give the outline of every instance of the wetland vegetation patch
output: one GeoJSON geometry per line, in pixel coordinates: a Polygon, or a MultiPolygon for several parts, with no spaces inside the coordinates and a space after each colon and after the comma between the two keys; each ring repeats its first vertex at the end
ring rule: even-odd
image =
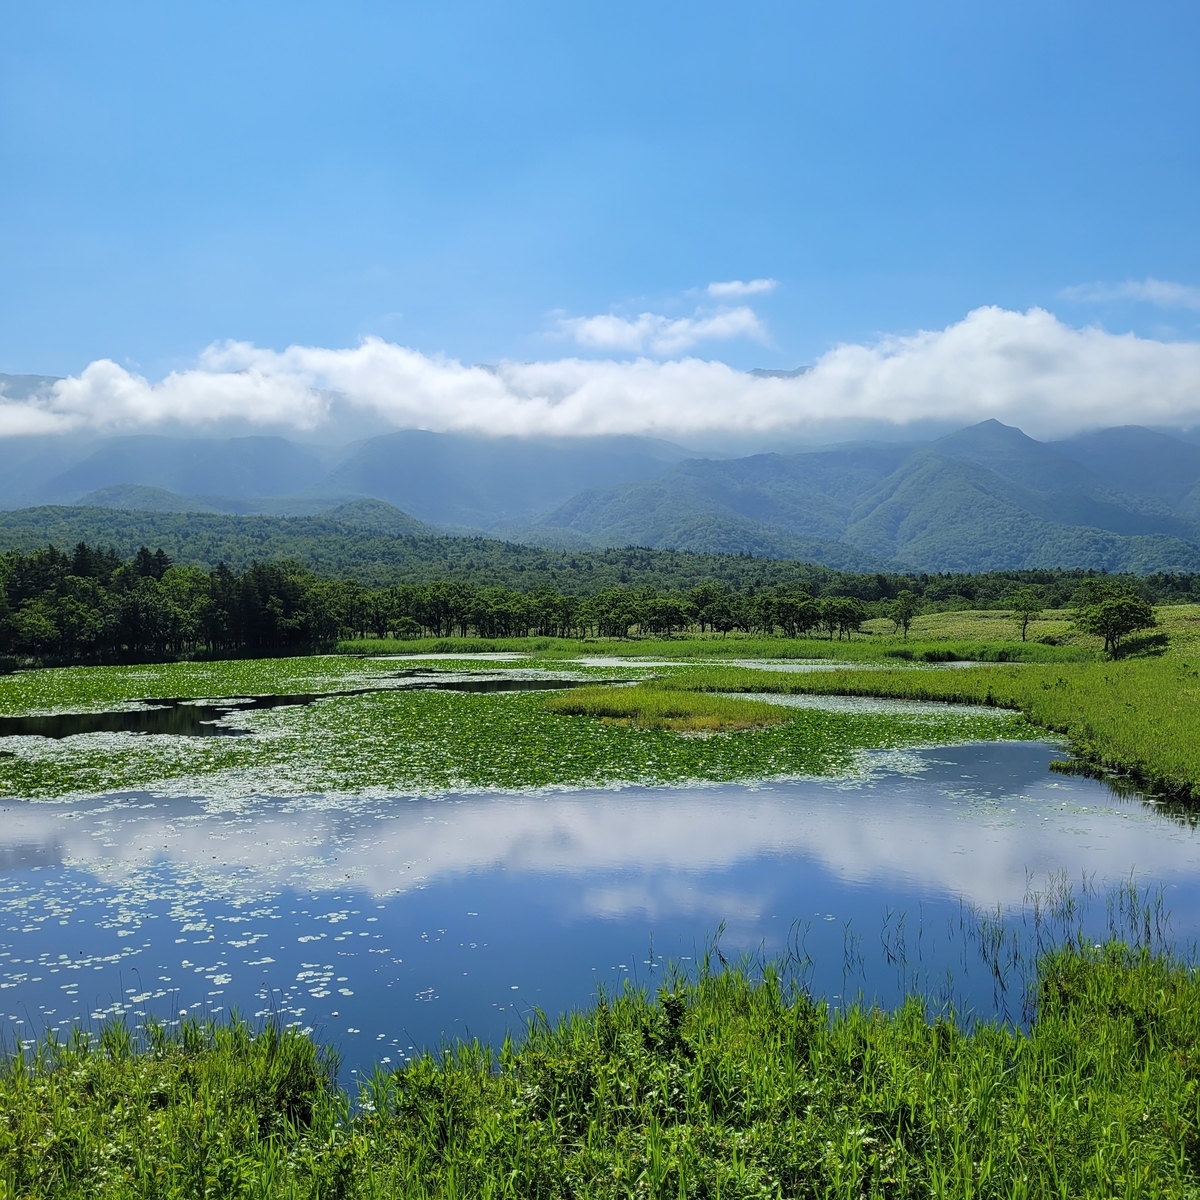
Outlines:
{"type": "MultiPolygon", "coordinates": [[[[298,679],[324,683],[331,693],[306,704],[232,710],[222,722],[241,737],[142,736],[101,731],[54,741],[39,737],[2,738],[13,757],[0,758],[0,796],[49,798],[137,789],[230,798],[256,795],[438,793],[457,790],[712,782],[853,772],[868,749],[1029,736],[1028,726],[994,710],[930,716],[792,711],[754,701],[709,696],[694,690],[671,698],[658,686],[586,689],[596,705],[629,692],[644,696],[645,725],[619,713],[615,721],[585,720],[546,710],[545,693],[409,689],[385,685],[396,664],[325,658],[31,672],[0,681],[0,704],[12,713],[19,699],[43,713],[67,702],[77,711],[90,702],[133,706],[144,695],[218,696],[243,690],[233,685],[253,681],[260,695],[294,695],[298,679]],[[693,714],[700,729],[706,720],[748,720],[750,725],[716,738],[687,738],[668,724],[667,711],[693,714]]],[[[446,681],[465,680],[470,663],[455,663],[446,681]]],[[[597,679],[619,673],[592,672],[597,679]]]]}

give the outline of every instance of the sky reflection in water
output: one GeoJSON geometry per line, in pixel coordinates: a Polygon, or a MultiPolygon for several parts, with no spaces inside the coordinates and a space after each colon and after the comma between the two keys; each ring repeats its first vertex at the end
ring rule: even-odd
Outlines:
{"type": "MultiPolygon", "coordinates": [[[[1162,885],[1177,940],[1200,932],[1197,833],[1092,781],[1049,774],[1054,748],[1038,743],[990,743],[874,756],[875,769],[866,779],[703,787],[334,802],[320,796],[237,804],[128,795],[69,805],[9,802],[0,808],[0,1019],[20,1037],[99,1019],[125,1005],[170,1017],[179,1010],[279,1014],[339,1044],[350,1069],[469,1034],[497,1040],[537,1006],[551,1016],[629,978],[656,984],[666,958],[691,963],[723,922],[723,953],[801,947],[812,959],[810,985],[823,994],[896,999],[910,986],[940,995],[950,970],[959,1001],[1020,1018],[1018,992],[1001,993],[977,954],[986,939],[963,905],[1014,912],[1056,872],[1078,882],[1086,872],[1101,893],[1131,878],[1162,885]]],[[[1101,899],[1085,920],[1094,937],[1103,935],[1107,919],[1101,899]]]]}

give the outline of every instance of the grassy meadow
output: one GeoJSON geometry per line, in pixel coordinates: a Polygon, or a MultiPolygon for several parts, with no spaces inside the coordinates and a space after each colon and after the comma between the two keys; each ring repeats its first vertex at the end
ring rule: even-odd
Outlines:
{"type": "Polygon", "coordinates": [[[370,655],[406,655],[440,653],[527,653],[549,661],[571,660],[583,656],[608,656],[649,660],[726,659],[757,659],[866,661],[899,656],[912,661],[947,661],[960,660],[1042,662],[1085,661],[1095,656],[1089,639],[1084,634],[1050,642],[1031,640],[1023,642],[1011,635],[1016,627],[1011,620],[974,623],[965,619],[972,616],[991,617],[995,614],[954,614],[926,619],[926,628],[902,639],[893,635],[891,621],[867,621],[862,631],[847,639],[820,637],[797,638],[752,636],[742,634],[585,640],[542,637],[497,639],[455,638],[402,640],[382,639],[348,639],[337,644],[339,653],[370,655]],[[937,621],[949,616],[943,628],[956,631],[952,636],[940,636],[937,621]]]}
{"type": "Polygon", "coordinates": [[[1192,969],[1114,944],[1052,953],[1042,962],[1036,1018],[1028,1031],[935,1018],[915,998],[893,1013],[859,1009],[834,1013],[769,969],[756,978],[737,968],[672,981],[653,998],[632,989],[552,1025],[536,1020],[520,1045],[462,1045],[374,1077],[354,1101],[335,1085],[332,1061],[302,1034],[230,1024],[147,1030],[138,1043],[122,1028],[12,1058],[0,1073],[0,1197],[34,1200],[125,1200],[137,1197],[349,1198],[354,1197],[757,1197],[1187,1197],[1200,1189],[1200,979],[1192,969]]]}
{"type": "Polygon", "coordinates": [[[618,688],[599,686],[575,689],[547,699],[542,706],[546,712],[595,718],[602,722],[644,729],[662,729],[691,733],[713,733],[757,729],[790,721],[794,715],[781,706],[765,702],[726,697],[703,692],[665,689],[656,682],[618,688]]]}
{"type": "MultiPolygon", "coordinates": [[[[914,617],[907,639],[899,635],[890,619],[865,620],[860,631],[842,639],[824,635],[790,639],[737,633],[615,639],[578,640],[543,637],[503,639],[454,638],[401,640],[359,639],[342,641],[337,649],[344,654],[521,653],[551,660],[576,658],[582,655],[670,660],[699,658],[825,659],[854,662],[896,658],[905,661],[1086,662],[1100,658],[1101,639],[1074,629],[1074,609],[1046,610],[1030,624],[1025,641],[1020,640],[1020,618],[1005,609],[934,612],[914,617]]],[[[1165,634],[1171,647],[1200,643],[1200,605],[1173,605],[1156,608],[1159,629],[1138,644],[1154,648],[1157,634],[1165,634]]]]}

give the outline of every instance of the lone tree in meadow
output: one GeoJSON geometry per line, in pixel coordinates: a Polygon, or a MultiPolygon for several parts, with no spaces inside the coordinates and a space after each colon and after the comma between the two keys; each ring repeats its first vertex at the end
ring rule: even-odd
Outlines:
{"type": "Polygon", "coordinates": [[[906,641],[912,621],[917,613],[918,605],[917,598],[912,591],[905,589],[899,592],[888,608],[888,614],[893,623],[896,630],[902,630],[903,637],[906,641]]]}
{"type": "Polygon", "coordinates": [[[1028,627],[1031,621],[1038,619],[1041,614],[1041,601],[1035,591],[1031,588],[1026,586],[1015,590],[1010,599],[1013,613],[1020,620],[1021,638],[1022,642],[1026,640],[1028,627]]]}
{"type": "Polygon", "coordinates": [[[1076,597],[1081,601],[1076,620],[1077,628],[1104,638],[1104,651],[1112,657],[1117,656],[1122,640],[1136,632],[1157,625],[1152,605],[1139,594],[1131,584],[1120,580],[1098,580],[1087,580],[1076,597]]]}

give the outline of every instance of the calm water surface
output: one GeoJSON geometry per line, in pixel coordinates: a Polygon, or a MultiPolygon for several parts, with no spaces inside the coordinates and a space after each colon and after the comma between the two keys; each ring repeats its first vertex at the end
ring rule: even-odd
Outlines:
{"type": "Polygon", "coordinates": [[[6,803],[0,806],[0,1024],[20,1038],[121,1012],[277,1014],[339,1045],[348,1069],[362,1069],[465,1034],[497,1040],[539,1007],[552,1017],[630,979],[655,986],[668,959],[692,964],[719,930],[721,953],[798,954],[811,987],[837,1001],[864,995],[890,1003],[910,988],[1020,1020],[1021,982],[995,966],[1004,953],[985,914],[1001,912],[1026,941],[1053,934],[1045,900],[1030,897],[1068,880],[1097,898],[1062,919],[1100,937],[1117,920],[1103,897],[1131,878],[1159,888],[1179,944],[1200,935],[1200,842],[1194,830],[1096,782],[1048,773],[1055,747],[1010,742],[877,754],[865,779],[722,786],[347,801],[313,797],[240,803],[122,794],[84,803],[6,803]]]}

